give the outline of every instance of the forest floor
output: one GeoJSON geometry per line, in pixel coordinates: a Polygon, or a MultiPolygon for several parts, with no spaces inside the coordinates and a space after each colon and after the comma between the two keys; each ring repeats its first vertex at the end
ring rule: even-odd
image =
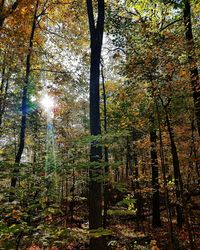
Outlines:
{"type": "MultiPolygon", "coordinates": [[[[163,211],[161,215],[162,226],[158,228],[152,228],[151,223],[151,216],[145,218],[139,222],[133,218],[125,216],[114,216],[110,217],[108,222],[109,224],[108,228],[110,233],[107,237],[108,243],[108,250],[113,250],[169,250],[168,225],[165,211],[163,211]]],[[[76,239],[71,241],[71,243],[61,247],[56,247],[44,248],[50,250],[88,250],[88,235],[84,237],[84,233],[88,226],[88,222],[82,218],[74,215],[74,219],[72,223],[70,216],[65,218],[65,226],[77,235],[76,239]]],[[[182,229],[179,229],[176,225],[176,221],[174,217],[173,222],[174,250],[188,250],[190,249],[187,229],[184,225],[182,229]]],[[[200,249],[200,211],[195,211],[195,218],[192,214],[191,221],[193,236],[194,237],[197,249],[200,249]]],[[[45,249],[33,244],[28,250],[41,250],[45,249]]]]}
{"type": "MultiPolygon", "coordinates": [[[[0,250],[89,250],[89,244],[88,215],[87,198],[74,202],[73,207],[71,202],[67,201],[57,204],[46,204],[45,208],[41,207],[40,204],[32,204],[32,208],[20,208],[17,203],[13,209],[14,204],[10,204],[12,208],[10,212],[3,214],[4,228],[0,223],[0,229],[5,234],[0,236],[0,250]],[[4,248],[6,242],[10,242],[8,247],[4,248]]],[[[100,232],[95,236],[105,235],[108,245],[108,250],[169,250],[169,225],[166,210],[161,199],[161,220],[162,226],[156,228],[152,226],[151,204],[147,203],[151,199],[145,198],[142,214],[140,221],[136,215],[136,211],[125,208],[120,206],[110,205],[107,221],[107,229],[100,232]]],[[[200,198],[197,192],[188,202],[188,206],[191,230],[196,246],[196,250],[200,249],[200,198]]],[[[172,219],[173,241],[174,250],[191,250],[188,234],[188,230],[184,222],[181,229],[177,227],[176,218],[175,204],[171,207],[172,219]]]]}

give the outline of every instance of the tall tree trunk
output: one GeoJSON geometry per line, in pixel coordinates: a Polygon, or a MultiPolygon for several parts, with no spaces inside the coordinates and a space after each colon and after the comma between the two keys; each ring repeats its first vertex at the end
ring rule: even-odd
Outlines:
{"type": "MultiPolygon", "coordinates": [[[[100,72],[100,64],[102,44],[103,37],[104,23],[104,0],[98,0],[97,17],[97,21],[95,21],[94,14],[93,4],[93,0],[86,0],[90,34],[91,50],[90,80],[90,129],[91,135],[95,136],[101,134],[100,115],[100,96],[99,92],[100,72]]],[[[102,182],[97,177],[102,175],[102,170],[99,163],[102,158],[102,148],[96,140],[91,143],[90,162],[97,162],[96,166],[90,167],[89,173],[90,177],[89,186],[89,230],[95,230],[102,227],[103,223],[102,216],[102,182]]],[[[90,250],[101,250],[106,249],[103,237],[96,238],[91,236],[90,241],[90,250]]]]}
{"type": "Polygon", "coordinates": [[[150,133],[151,151],[151,159],[152,175],[152,179],[153,197],[153,201],[152,208],[153,212],[152,225],[154,227],[159,227],[161,226],[160,213],[160,196],[159,191],[158,172],[158,165],[157,152],[157,148],[156,143],[157,145],[157,138],[155,126],[154,121],[154,119],[152,115],[150,118],[150,133]]]}
{"type": "MultiPolygon", "coordinates": [[[[195,133],[194,119],[192,119],[191,128],[192,134],[191,138],[192,136],[191,146],[192,154],[195,159],[197,159],[197,149],[195,143],[195,135],[194,131],[195,133]]],[[[199,185],[200,183],[200,170],[199,168],[200,162],[199,160],[195,160],[195,169],[197,176],[197,181],[199,185]]]]}
{"type": "MultiPolygon", "coordinates": [[[[109,170],[108,147],[106,144],[104,147],[104,160],[106,164],[105,169],[105,176],[104,193],[104,206],[103,227],[106,228],[107,224],[107,213],[109,201],[109,178],[108,180],[109,170]]],[[[101,64],[101,76],[102,80],[103,96],[103,111],[104,125],[104,129],[105,135],[107,132],[107,105],[106,92],[105,83],[104,70],[104,66],[102,61],[101,64]]]]}
{"type": "Polygon", "coordinates": [[[126,141],[126,168],[125,173],[126,177],[126,181],[128,181],[130,166],[130,157],[131,159],[130,150],[131,152],[130,143],[129,136],[127,136],[126,141]]]}
{"type": "Polygon", "coordinates": [[[185,29],[185,36],[187,43],[188,60],[190,65],[190,69],[191,83],[193,91],[193,97],[195,112],[197,124],[197,126],[199,137],[200,135],[200,87],[199,76],[198,72],[197,61],[195,51],[195,47],[194,42],[192,29],[191,14],[190,0],[184,0],[184,16],[183,14],[185,29]]]}
{"type": "Polygon", "coordinates": [[[138,158],[137,156],[136,149],[134,149],[134,153],[133,157],[134,163],[134,177],[135,177],[133,186],[134,190],[134,196],[136,200],[136,222],[137,230],[141,230],[140,226],[141,227],[143,227],[142,220],[142,216],[143,212],[142,208],[143,202],[143,198],[141,194],[139,180],[138,158]]]}
{"type": "MultiPolygon", "coordinates": [[[[36,3],[35,7],[33,20],[31,32],[29,42],[29,48],[28,53],[26,59],[26,72],[25,76],[23,89],[22,94],[22,104],[21,111],[22,109],[21,127],[20,134],[19,145],[15,160],[15,165],[16,165],[13,171],[13,176],[11,179],[11,188],[15,188],[17,181],[17,176],[19,172],[19,166],[23,152],[25,144],[26,121],[27,119],[27,94],[29,83],[30,70],[32,50],[33,48],[33,43],[34,35],[36,27],[37,16],[37,12],[39,4],[39,0],[37,0],[36,3]]],[[[12,201],[14,197],[13,198],[13,193],[11,193],[10,200],[12,201]]]]}
{"type": "Polygon", "coordinates": [[[179,204],[181,201],[181,197],[180,182],[180,178],[181,176],[180,171],[180,167],[178,155],[176,146],[174,138],[174,134],[173,129],[171,126],[171,124],[167,110],[165,110],[166,114],[166,118],[167,128],[170,140],[171,148],[172,159],[173,163],[174,175],[176,192],[177,206],[176,204],[177,220],[177,224],[181,229],[183,222],[183,212],[181,207],[179,204]]]}
{"type": "Polygon", "coordinates": [[[163,179],[164,185],[164,189],[165,205],[167,210],[168,228],[169,249],[170,250],[174,250],[174,243],[173,228],[171,211],[169,201],[169,194],[167,186],[166,169],[164,155],[163,143],[161,127],[161,122],[160,113],[158,108],[158,104],[156,98],[155,99],[156,108],[158,123],[159,135],[160,153],[161,166],[163,179]]]}
{"type": "Polygon", "coordinates": [[[178,204],[176,205],[177,219],[177,226],[182,227],[184,220],[185,222],[188,234],[190,247],[191,250],[196,250],[197,248],[195,242],[193,238],[193,234],[192,229],[190,225],[189,218],[189,213],[187,203],[184,196],[184,191],[182,179],[180,171],[180,167],[178,155],[176,146],[174,138],[174,134],[173,129],[171,126],[171,124],[167,108],[167,105],[162,105],[165,109],[166,120],[168,132],[169,134],[171,146],[171,151],[173,163],[174,170],[174,174],[176,190],[176,197],[178,202],[181,202],[182,206],[182,207],[178,204]],[[184,216],[183,218],[183,214],[184,212],[184,216]]]}
{"type": "Polygon", "coordinates": [[[196,173],[195,180],[195,182],[197,178],[197,183],[200,184],[200,177],[199,164],[199,160],[197,160],[197,155],[195,141],[195,126],[194,119],[192,116],[191,125],[191,139],[190,150],[188,166],[188,173],[187,184],[187,188],[189,188],[191,182],[191,178],[193,177],[194,179],[194,175],[192,176],[193,169],[194,167],[196,173]],[[195,162],[193,162],[193,157],[195,160],[195,162]]]}

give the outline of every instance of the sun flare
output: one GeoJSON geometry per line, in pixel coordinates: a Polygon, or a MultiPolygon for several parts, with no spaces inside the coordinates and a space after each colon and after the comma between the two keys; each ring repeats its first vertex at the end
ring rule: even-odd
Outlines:
{"type": "Polygon", "coordinates": [[[41,104],[44,109],[47,110],[52,110],[55,105],[55,100],[52,98],[54,97],[52,97],[47,94],[46,94],[42,97],[41,102],[41,104]]]}

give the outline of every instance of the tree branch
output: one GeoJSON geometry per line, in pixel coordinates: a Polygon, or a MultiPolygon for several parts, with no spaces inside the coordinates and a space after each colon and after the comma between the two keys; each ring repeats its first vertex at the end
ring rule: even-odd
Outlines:
{"type": "Polygon", "coordinates": [[[92,0],[86,0],[87,7],[87,11],[89,23],[90,34],[92,38],[93,39],[94,39],[95,33],[95,29],[96,31],[95,27],[95,23],[93,9],[92,0]]]}
{"type": "Polygon", "coordinates": [[[162,31],[174,24],[178,22],[184,20],[181,18],[176,20],[175,20],[168,24],[159,30],[162,31]]]}
{"type": "MultiPolygon", "coordinates": [[[[105,9],[104,2],[103,0],[99,0],[98,3],[98,13],[97,28],[96,27],[98,34],[103,34],[104,26],[104,21],[105,17],[104,15],[105,9]]],[[[102,37],[99,37],[100,40],[102,40],[102,37]]]]}
{"type": "Polygon", "coordinates": [[[30,70],[33,71],[41,71],[54,73],[63,74],[68,74],[68,72],[64,71],[60,71],[48,69],[37,68],[34,68],[30,70]]]}

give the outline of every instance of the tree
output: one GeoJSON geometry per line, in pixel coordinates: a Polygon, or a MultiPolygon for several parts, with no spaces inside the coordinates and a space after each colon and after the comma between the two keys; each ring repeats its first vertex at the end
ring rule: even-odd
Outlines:
{"type": "MultiPolygon", "coordinates": [[[[104,7],[104,0],[97,0],[97,20],[95,21],[94,5],[92,0],[86,0],[87,7],[87,11],[89,23],[90,37],[91,56],[90,67],[90,129],[91,135],[96,136],[101,134],[100,113],[100,92],[99,88],[100,76],[100,64],[102,44],[103,39],[104,23],[104,7]]],[[[90,230],[98,229],[98,228],[102,227],[102,185],[101,181],[97,180],[97,177],[101,175],[102,171],[98,163],[102,157],[102,149],[97,141],[93,141],[91,145],[91,149],[90,158],[91,162],[96,162],[97,164],[94,168],[90,168],[89,195],[89,226],[90,230]]],[[[90,249],[92,250],[97,249],[102,250],[105,248],[104,241],[102,237],[96,238],[91,237],[90,242],[90,249]]]]}
{"type": "MultiPolygon", "coordinates": [[[[15,174],[14,175],[11,180],[11,187],[15,188],[17,181],[17,177],[16,175],[19,171],[19,166],[23,152],[25,144],[26,121],[27,119],[27,95],[29,84],[30,71],[31,63],[31,57],[33,46],[33,42],[36,26],[37,17],[37,13],[39,5],[39,0],[35,1],[35,7],[31,31],[29,42],[29,46],[28,51],[26,58],[26,71],[25,75],[24,84],[22,92],[22,103],[21,110],[22,114],[21,121],[21,127],[19,143],[19,147],[16,156],[15,160],[16,166],[13,172],[15,174]]],[[[11,200],[13,200],[13,193],[11,193],[10,201],[11,200]]]]}
{"type": "Polygon", "coordinates": [[[152,174],[152,178],[153,196],[153,209],[152,207],[153,213],[152,224],[154,227],[158,227],[161,226],[160,213],[160,204],[159,185],[158,164],[157,153],[157,137],[156,132],[154,119],[153,115],[151,115],[150,120],[150,125],[151,125],[150,129],[150,133],[151,151],[151,156],[152,174]]]}
{"type": "Polygon", "coordinates": [[[193,98],[195,110],[196,119],[197,123],[197,129],[200,137],[200,86],[198,69],[197,64],[195,49],[192,27],[191,15],[191,11],[190,0],[184,0],[184,12],[183,16],[185,28],[185,36],[187,44],[188,59],[190,67],[190,72],[191,82],[193,93],[193,98]]]}

